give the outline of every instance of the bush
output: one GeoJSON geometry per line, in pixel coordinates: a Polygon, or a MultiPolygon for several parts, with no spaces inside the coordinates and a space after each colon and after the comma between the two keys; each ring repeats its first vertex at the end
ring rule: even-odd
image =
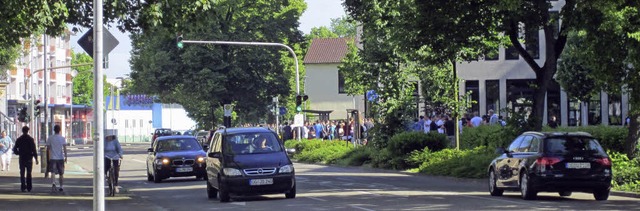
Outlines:
{"type": "Polygon", "coordinates": [[[393,155],[398,156],[404,156],[410,153],[415,150],[423,150],[426,146],[432,151],[438,151],[443,149],[447,146],[448,140],[444,134],[435,133],[413,132],[405,132],[396,135],[391,138],[389,142],[387,147],[393,155]]]}
{"type": "Polygon", "coordinates": [[[478,127],[465,127],[460,137],[460,149],[473,149],[480,146],[484,146],[490,149],[494,149],[498,147],[504,147],[508,146],[517,135],[508,134],[505,128],[501,126],[497,125],[482,125],[478,127]]]}
{"type": "Polygon", "coordinates": [[[618,190],[627,191],[631,191],[640,192],[640,158],[636,158],[630,161],[625,154],[610,151],[609,155],[612,161],[612,166],[613,176],[612,185],[614,189],[618,190]]]}
{"type": "Polygon", "coordinates": [[[421,162],[418,168],[419,172],[435,175],[449,176],[469,178],[485,178],[487,173],[486,171],[490,163],[496,156],[493,150],[489,149],[486,147],[478,147],[470,150],[463,150],[447,149],[436,152],[432,152],[425,150],[419,152],[415,152],[408,158],[408,162],[413,163],[421,162]]]}
{"type": "Polygon", "coordinates": [[[546,127],[542,130],[549,131],[553,131],[572,132],[581,131],[589,133],[596,138],[605,150],[610,150],[616,152],[624,152],[624,143],[627,137],[628,133],[628,128],[624,127],[612,126],[599,125],[597,126],[568,127],[561,127],[554,129],[546,127]]]}
{"type": "Polygon", "coordinates": [[[365,146],[363,147],[359,147],[347,152],[344,157],[340,159],[337,163],[341,165],[356,166],[361,166],[366,163],[371,162],[371,158],[375,151],[376,150],[369,146],[365,146]]]}
{"type": "Polygon", "coordinates": [[[309,162],[324,163],[329,164],[336,163],[338,159],[344,157],[353,147],[352,145],[347,143],[343,141],[331,141],[309,140],[305,140],[301,141],[289,141],[285,142],[285,148],[295,148],[297,153],[293,156],[300,161],[309,162]]]}

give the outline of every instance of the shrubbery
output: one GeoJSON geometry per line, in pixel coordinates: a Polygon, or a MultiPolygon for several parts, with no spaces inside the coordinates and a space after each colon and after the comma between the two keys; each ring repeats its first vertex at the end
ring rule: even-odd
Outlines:
{"type": "Polygon", "coordinates": [[[543,130],[548,131],[554,131],[571,132],[580,131],[589,133],[597,139],[604,149],[613,151],[618,152],[624,152],[624,142],[627,137],[628,133],[628,128],[624,127],[609,126],[601,125],[597,126],[570,127],[561,127],[554,129],[548,128],[548,127],[543,130]]]}
{"type": "Polygon", "coordinates": [[[609,155],[612,161],[613,180],[612,183],[614,189],[626,191],[631,191],[640,192],[640,158],[636,158],[630,161],[627,156],[624,154],[616,152],[608,152],[609,155]]]}
{"type": "Polygon", "coordinates": [[[301,141],[289,141],[285,142],[285,148],[295,148],[296,150],[295,158],[301,161],[321,163],[330,164],[336,163],[337,160],[344,157],[345,155],[353,149],[353,146],[344,141],[332,141],[310,140],[305,140],[301,141]]]}
{"type": "Polygon", "coordinates": [[[478,127],[467,127],[463,128],[463,132],[460,136],[460,149],[472,149],[481,146],[485,146],[491,149],[508,146],[511,142],[516,136],[508,134],[505,128],[499,125],[493,126],[486,125],[482,125],[478,127]]]}
{"type": "Polygon", "coordinates": [[[489,164],[496,156],[493,149],[492,151],[486,147],[479,147],[469,150],[464,150],[446,149],[436,152],[432,152],[428,150],[418,151],[412,153],[408,160],[410,163],[419,164],[417,171],[420,172],[435,175],[449,176],[469,178],[482,178],[486,177],[486,171],[489,164]]]}

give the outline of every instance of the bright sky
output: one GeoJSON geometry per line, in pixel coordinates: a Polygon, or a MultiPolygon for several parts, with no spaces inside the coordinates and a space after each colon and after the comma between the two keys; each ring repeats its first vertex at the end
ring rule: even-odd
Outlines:
{"type": "MultiPolygon", "coordinates": [[[[305,34],[308,34],[313,27],[330,26],[330,18],[337,18],[345,15],[344,9],[342,6],[343,0],[305,0],[307,4],[307,10],[305,11],[300,19],[300,25],[299,29],[305,34]]],[[[111,29],[110,31],[116,38],[119,42],[119,44],[109,55],[109,68],[104,70],[103,70],[109,80],[118,77],[124,77],[131,72],[129,62],[131,48],[131,41],[129,38],[129,34],[122,33],[116,29],[111,29]]],[[[70,42],[75,52],[85,52],[77,43],[78,39],[89,30],[85,30],[73,36],[72,35],[70,42]]]]}

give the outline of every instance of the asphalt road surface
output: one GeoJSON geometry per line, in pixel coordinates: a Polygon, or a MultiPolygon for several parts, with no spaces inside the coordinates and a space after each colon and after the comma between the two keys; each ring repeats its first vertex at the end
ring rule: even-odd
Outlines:
{"type": "MultiPolygon", "coordinates": [[[[484,180],[474,180],[427,176],[393,171],[354,167],[341,167],[296,163],[297,195],[296,199],[285,199],[284,194],[234,198],[228,203],[221,203],[217,200],[207,199],[205,182],[194,177],[172,178],[159,183],[148,182],[146,176],[146,149],[149,145],[132,145],[124,147],[126,153],[121,170],[120,183],[123,188],[119,196],[134,201],[135,210],[362,210],[366,211],[373,210],[513,210],[517,209],[532,210],[637,210],[640,204],[640,198],[611,195],[608,201],[595,201],[591,194],[575,193],[569,197],[561,197],[556,193],[540,193],[538,199],[534,201],[521,200],[519,192],[507,192],[501,197],[490,197],[484,180]]],[[[72,150],[70,160],[81,175],[83,171],[90,173],[87,169],[92,169],[92,148],[72,150]]],[[[117,198],[107,201],[107,209],[118,202],[117,198]]]]}

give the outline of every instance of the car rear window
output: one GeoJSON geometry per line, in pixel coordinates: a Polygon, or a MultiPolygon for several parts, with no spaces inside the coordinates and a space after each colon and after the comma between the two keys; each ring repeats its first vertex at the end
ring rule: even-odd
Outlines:
{"type": "Polygon", "coordinates": [[[179,139],[166,139],[162,140],[157,143],[157,152],[178,151],[194,151],[201,150],[202,148],[195,139],[196,138],[181,138],[179,139]]]}
{"type": "Polygon", "coordinates": [[[223,154],[253,154],[266,153],[279,152],[283,150],[278,140],[273,133],[267,132],[258,132],[254,133],[231,134],[226,136],[224,141],[225,145],[223,149],[223,154]]]}
{"type": "Polygon", "coordinates": [[[595,139],[588,137],[582,137],[565,136],[561,137],[552,137],[545,140],[545,152],[553,154],[571,154],[579,152],[587,152],[604,155],[606,154],[604,150],[595,139]]]}

